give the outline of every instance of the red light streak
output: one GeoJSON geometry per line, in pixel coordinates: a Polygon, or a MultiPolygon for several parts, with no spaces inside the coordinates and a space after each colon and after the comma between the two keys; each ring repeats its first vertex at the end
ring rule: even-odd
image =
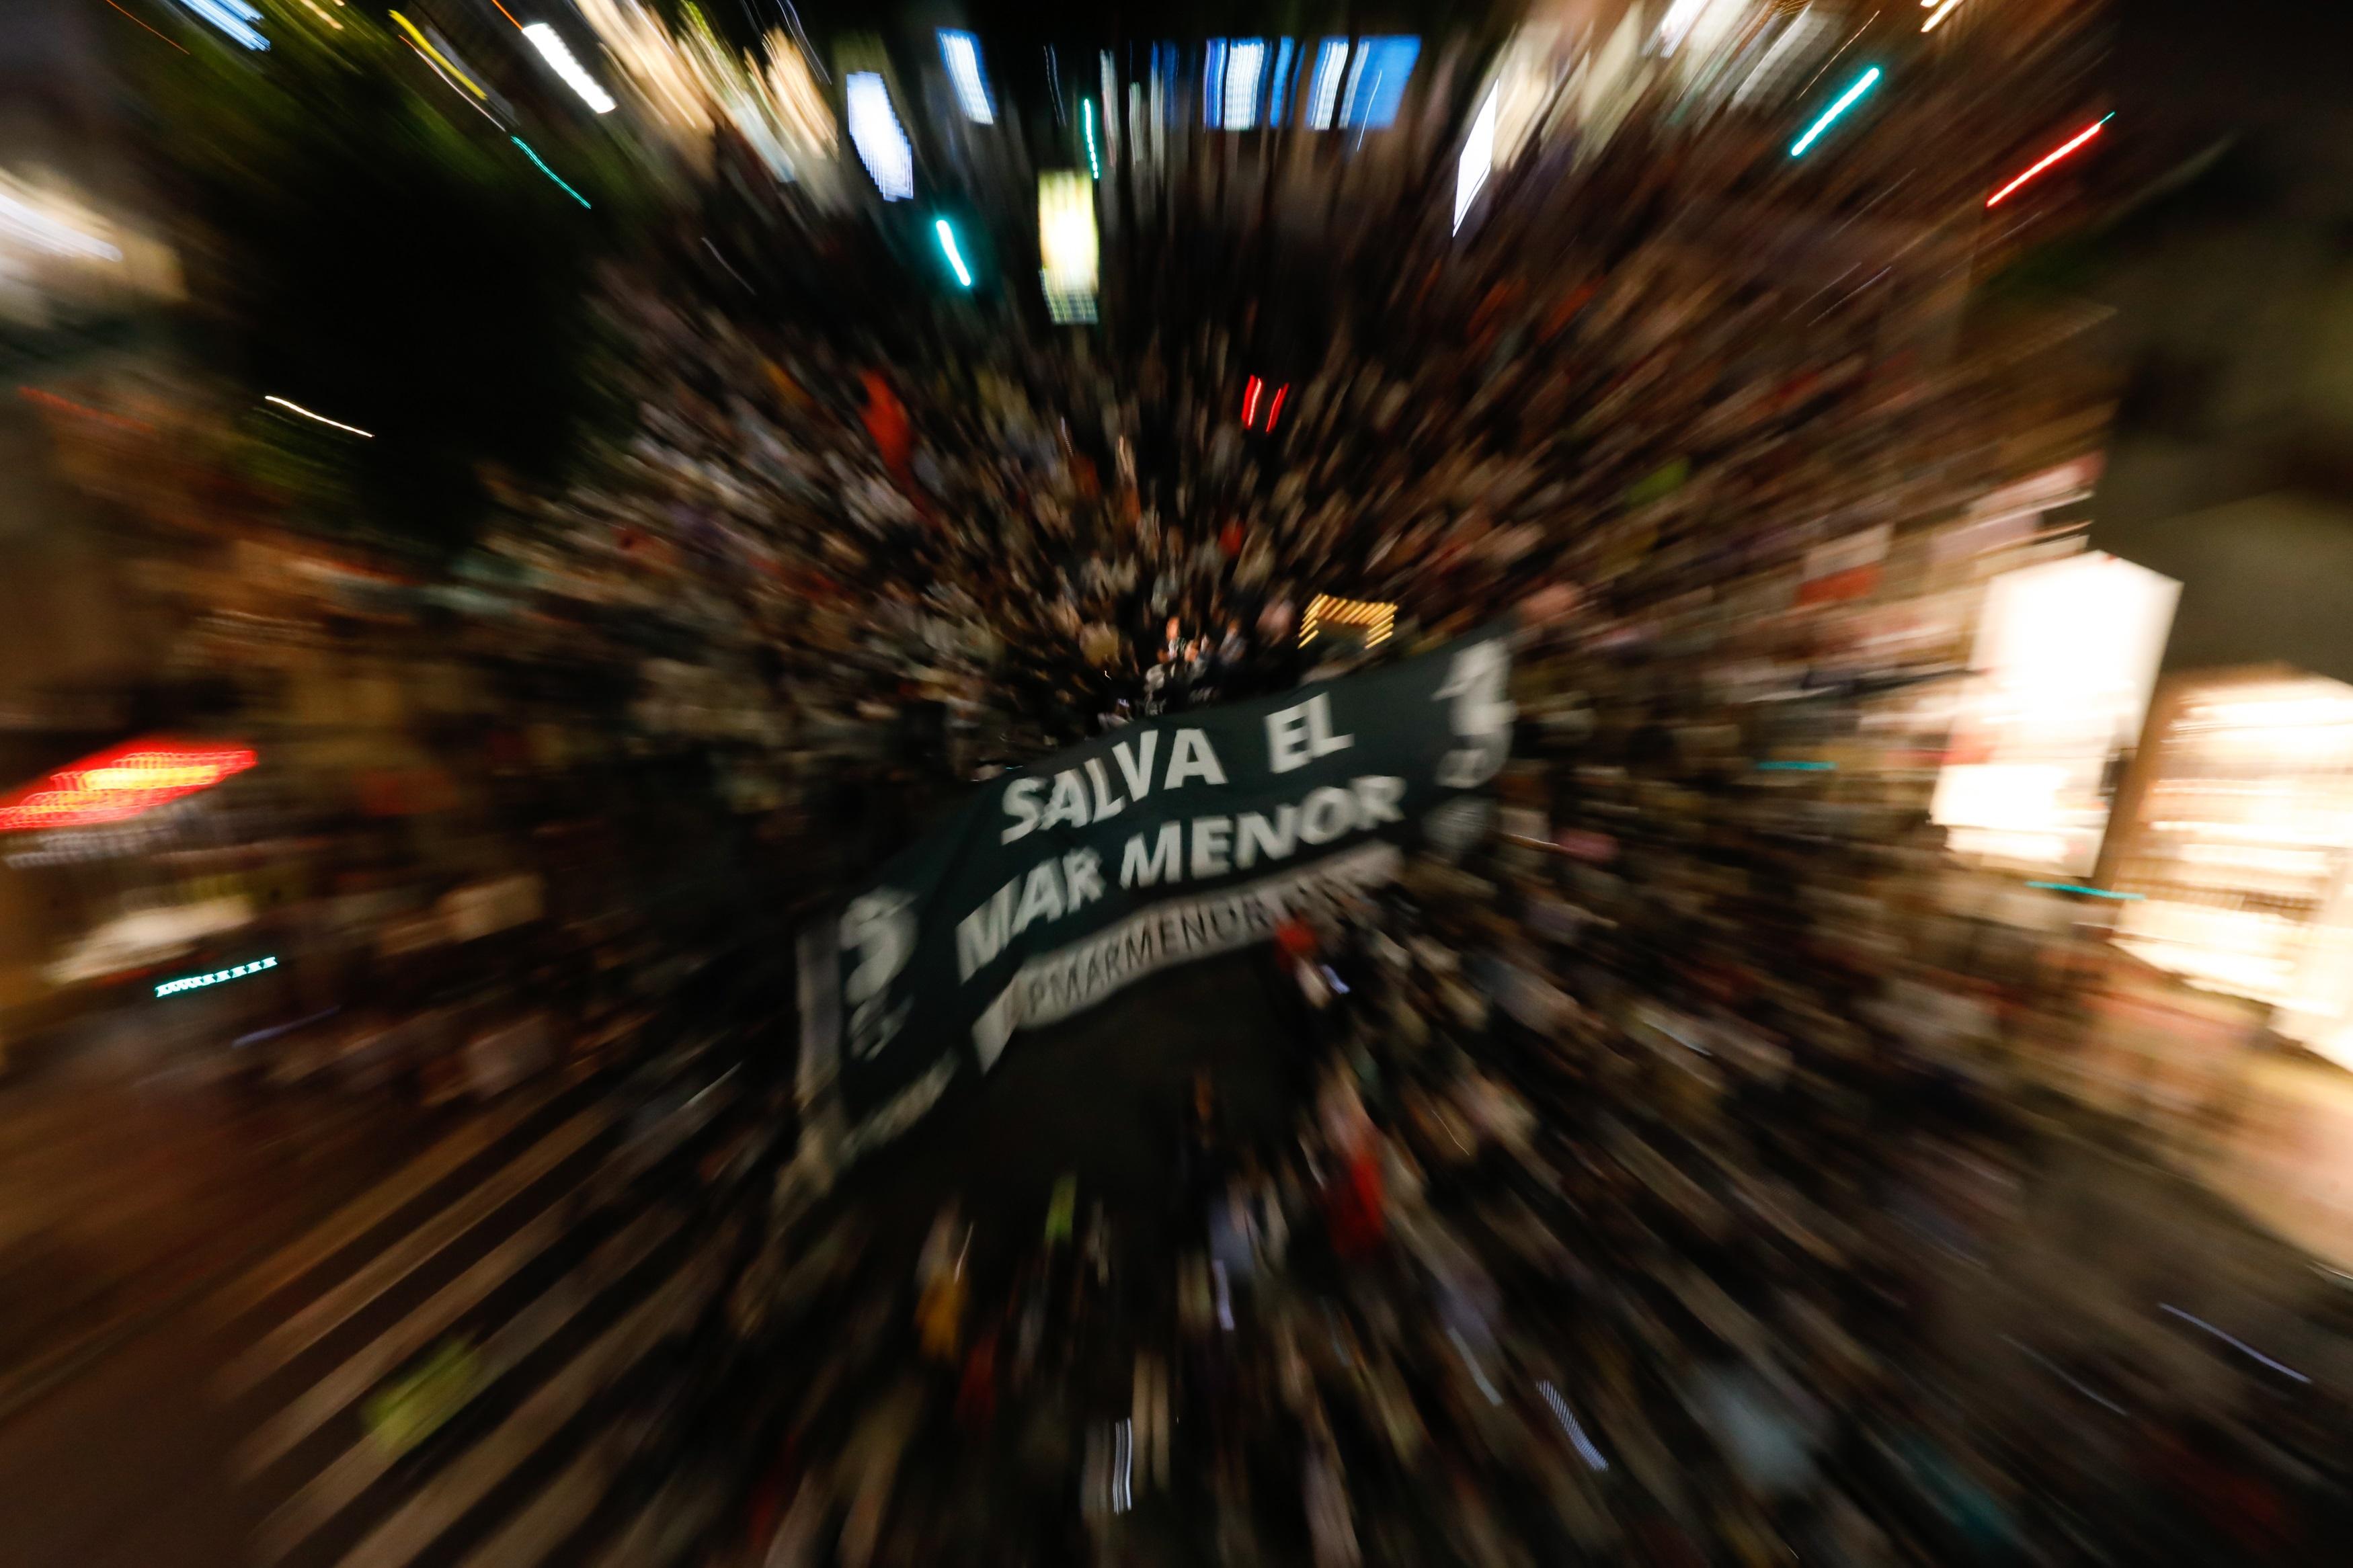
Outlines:
{"type": "Polygon", "coordinates": [[[1242,414],[1242,422],[1246,428],[1253,426],[1259,399],[1262,390],[1262,381],[1253,374],[1248,379],[1242,414]]]}
{"type": "Polygon", "coordinates": [[[34,386],[20,385],[17,392],[26,400],[49,406],[121,428],[140,433],[152,433],[152,426],[90,407],[34,386]]]}
{"type": "Polygon", "coordinates": [[[186,49],[121,6],[113,0],[106,0],[110,6],[132,20],[137,25],[184,55],[189,53],[186,49]]]}
{"type": "Polygon", "coordinates": [[[1271,434],[1275,427],[1288,388],[1288,383],[1278,387],[1270,406],[1266,431],[1271,434]]]}
{"type": "Polygon", "coordinates": [[[257,763],[257,753],[249,747],[179,741],[153,736],[95,753],[0,798],[0,832],[87,826],[122,821],[184,796],[201,792],[257,763]]]}
{"type": "Polygon", "coordinates": [[[1989,197],[1986,205],[1990,209],[2051,166],[2080,148],[2099,133],[2108,117],[2104,117],[2075,135],[2034,163],[1989,197]]]}

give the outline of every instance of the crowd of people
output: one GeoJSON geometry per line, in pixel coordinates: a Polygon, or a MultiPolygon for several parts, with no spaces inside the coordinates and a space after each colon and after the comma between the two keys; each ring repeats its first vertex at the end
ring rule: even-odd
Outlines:
{"type": "MultiPolygon", "coordinates": [[[[1399,605],[1398,650],[1461,630],[1532,599],[1649,624],[1787,571],[1811,548],[1887,522],[1902,530],[2096,439],[2093,381],[2067,362],[1961,353],[1952,276],[1972,264],[1966,235],[1825,221],[1884,160],[1866,147],[1841,164],[1837,189],[1756,201],[1757,148],[1725,129],[1670,148],[1644,113],[1603,144],[1567,137],[1531,146],[1471,236],[1449,233],[1388,158],[1303,165],[1269,153],[1246,180],[1205,139],[1186,160],[1122,162],[1103,188],[1123,215],[1103,281],[1099,328],[1051,326],[1030,300],[944,300],[908,290],[902,261],[871,236],[824,235],[786,258],[725,226],[676,235],[661,262],[608,279],[609,379],[631,414],[591,447],[561,494],[514,497],[485,543],[544,604],[577,599],[673,619],[691,649],[666,716],[805,757],[849,739],[881,755],[918,720],[958,739],[947,773],[1033,755],[1148,710],[1255,691],[1304,673],[1295,634],[1319,592],[1399,605]]],[[[1976,105],[1966,78],[1892,109],[1906,125],[1976,105]]],[[[1946,195],[1901,182],[1898,207],[1928,212],[1946,195]]],[[[1834,640],[1837,627],[1806,626],[1781,640],[1834,640]]]]}
{"type": "Polygon", "coordinates": [[[2169,1384],[2169,1370],[2045,1325],[1996,1362],[1955,1318],[1988,1309],[1973,1279],[2028,1221],[2052,1134],[1983,1077],[1976,1047],[1927,1050],[1862,1018],[1835,962],[1790,942],[1804,915],[1760,886],[1757,921],[1704,933],[1666,902],[1624,890],[1573,905],[1561,860],[1499,841],[1457,863],[1425,857],[1393,892],[1298,917],[1264,961],[1295,1016],[1299,1114],[1279,1136],[1251,1140],[1227,1120],[1206,1072],[1169,1140],[1166,1211],[1113,1213],[1066,1176],[1036,1228],[987,1231],[949,1201],[913,1256],[875,1244],[855,1212],[808,1251],[765,1349],[745,1351],[778,1453],[754,1496],[743,1560],[781,1567],[840,1563],[2231,1563],[2308,1561],[2347,1520],[2342,1394],[2247,1360],[2221,1400],[2169,1384]]]}
{"type": "MultiPolygon", "coordinates": [[[[1251,208],[1199,169],[1161,195],[1171,246],[1107,280],[1101,334],[1060,334],[1008,307],[985,331],[941,310],[934,337],[745,307],[738,268],[683,251],[659,282],[615,279],[608,294],[636,419],[560,497],[520,498],[488,543],[535,594],[670,617],[693,638],[643,718],[766,753],[810,830],[854,841],[843,875],[904,842],[951,784],[1169,707],[1280,689],[1308,671],[1300,617],[1318,591],[1398,605],[1403,651],[1519,610],[1534,690],[1500,825],[1469,863],[1425,862],[1402,895],[1346,911],[1282,951],[1301,986],[1302,1115],[1282,1141],[1239,1142],[1205,1083],[1174,1152],[1170,1214],[1093,1206],[1075,1174],[1029,1236],[988,1234],[946,1208],[918,1255],[870,1246],[853,1215],[816,1244],[774,1237],[733,1296],[710,1387],[731,1389],[724,1431],[775,1454],[734,1550],[766,1563],[1047,1561],[1844,1563],[2287,1561],[2328,1538],[2346,1505],[2335,1395],[2248,1371],[2234,1400],[2180,1402],[2127,1352],[2025,1339],[2000,1373],[1952,1330],[1968,1272],[2018,1222],[2052,1133],[2033,1113],[2019,1056],[2063,994],[1933,908],[1941,858],[1906,784],[1757,776],[1756,759],[1854,742],[1872,690],[1927,679],[1957,634],[1901,635],[1807,587],[1814,551],[1885,527],[1915,538],[2005,481],[2084,450],[2082,384],[1936,346],[1952,323],[1918,304],[1957,258],[1931,233],[1891,255],[1912,286],[1895,298],[1731,263],[1744,231],[1668,219],[1651,145],[1630,143],[1577,176],[1627,208],[1564,243],[1561,205],[1500,205],[1472,252],[1444,258],[1402,211],[1371,207],[1254,270],[1270,237],[1251,208]]],[[[1740,165],[1689,162],[1670,184],[1693,201],[1736,192],[1740,165]]]]}
{"type": "MultiPolygon", "coordinates": [[[[369,633],[475,671],[477,697],[417,706],[451,752],[487,712],[501,738],[458,879],[424,864],[435,806],[406,797],[350,828],[351,863],[286,942],[315,1050],[362,1089],[405,1073],[429,1103],[453,1095],[472,1016],[417,983],[563,1010],[529,1065],[602,1071],[624,1037],[782,1030],[786,911],[813,910],[909,842],[959,784],[1141,717],[1268,692],[1515,616],[1521,724],[1477,842],[1425,845],[1395,890],[1295,921],[1265,959],[1292,1029],[1296,1114],[1275,1138],[1239,1130],[1208,1075],[1170,1131],[1165,1206],[1124,1210],[1073,1172],[1018,1232],[945,1204],[919,1248],[858,1211],[763,1231],[744,1171],[726,1173],[728,1281],[649,1402],[649,1485],[699,1476],[712,1557],[743,1563],[2205,1563],[2314,1560],[2352,1519],[2341,1392],[2246,1361],[2191,1400],[2131,1350],[2026,1329],[1999,1369],[1969,1331],[1986,1258],[2014,1240],[2064,1138],[2025,1058],[2063,1041],[2072,995],[2047,956],[1950,916],[1917,767],[1852,768],[1937,722],[1897,698],[1941,679],[1968,625],[1915,605],[1984,563],[1929,542],[1986,493],[2091,447],[2089,381],[2011,342],[1962,346],[1951,279],[1978,242],[1937,225],[1926,178],[1867,225],[1891,153],[1857,157],[1810,191],[1759,184],[1757,132],[1675,139],[1656,102],[1619,135],[1536,145],[1464,237],[1430,219],[1429,191],[1381,166],[1120,165],[1098,329],[1049,326],[1029,301],[911,302],[866,242],[835,236],[786,260],[696,232],[603,279],[607,377],[626,411],[555,487],[498,479],[494,519],[430,607],[370,605],[369,633]],[[1302,644],[1308,606],[1320,593],[1396,607],[1386,647],[1302,644]],[[522,875],[528,910],[485,927],[459,893],[522,875]]],[[[189,633],[192,663],[280,635],[252,613],[189,633]]],[[[1956,84],[1894,109],[1883,145],[1975,102],[1956,84]]],[[[313,595],[315,644],[353,642],[343,581],[313,595]]],[[[752,1098],[783,1119],[781,1053],[752,1098]]],[[[2063,526],[2002,548],[2074,549],[2063,526]]]]}
{"type": "MultiPolygon", "coordinates": [[[[997,347],[932,368],[710,312],[668,321],[627,484],[607,477],[565,502],[660,572],[736,572],[808,755],[828,720],[883,729],[931,700],[960,722],[947,772],[974,772],[1175,703],[1274,689],[1305,673],[1296,621],[1311,585],[1400,605],[1407,648],[1519,608],[1525,718],[1493,829],[1467,862],[1426,859],[1398,894],[1286,936],[1282,984],[1299,983],[1301,1117],[1283,1140],[1239,1140],[1206,1083],[1171,1151],[1171,1213],[1124,1213],[1091,1202],[1075,1174],[1029,1232],[996,1235],[948,1206],[918,1252],[872,1243],[855,1215],[815,1242],[778,1236],[744,1277],[710,1384],[742,1389],[722,1430],[772,1456],[732,1549],[752,1562],[1254,1561],[2064,1562],[2292,1560],[2333,1530],[2349,1495],[2329,1447],[2346,1415],[2333,1394],[2241,1367],[2232,1398],[2171,1398],[2167,1370],[2070,1337],[2024,1338],[1999,1370],[1954,1329],[1972,1271],[2020,1224],[2053,1136],[2020,1062],[2069,998],[2023,954],[1936,907],[1943,858],[1915,795],[1883,781],[1758,774],[1755,760],[1852,742],[1873,685],[1901,686],[1947,646],[1889,638],[1794,592],[1808,550],[1869,526],[1949,516],[2004,478],[1981,431],[2011,427],[2036,461],[2066,454],[2073,429],[1972,373],[1873,360],[1855,338],[1786,319],[1787,296],[1714,283],[1675,253],[1633,249],[1605,274],[1538,296],[1499,282],[1466,301],[1483,336],[1417,314],[1452,352],[1395,334],[1409,373],[1340,346],[1295,395],[1289,447],[1223,426],[1200,447],[1139,456],[1159,421],[1207,431],[1205,390],[1128,419],[1111,386],[1217,385],[1227,334],[1201,329],[1198,383],[1167,375],[1156,344],[1121,374],[1081,355],[997,347]]],[[[610,580],[663,596],[652,571],[615,563],[610,580]]]]}

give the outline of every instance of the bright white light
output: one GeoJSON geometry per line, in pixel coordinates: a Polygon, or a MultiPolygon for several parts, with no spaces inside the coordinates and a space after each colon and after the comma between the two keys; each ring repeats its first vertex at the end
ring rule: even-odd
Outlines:
{"type": "Polygon", "coordinates": [[[1658,35],[1665,54],[1672,55],[1711,4],[1713,0],[1673,0],[1660,26],[1658,35]]]}
{"type": "MultiPolygon", "coordinates": [[[[1103,68],[1103,97],[1095,100],[1103,106],[1103,155],[1117,163],[1120,156],[1120,73],[1111,62],[1111,49],[1104,49],[1095,62],[1103,68]]],[[[1134,157],[1134,152],[1129,147],[1129,157],[1134,157]]]]}
{"type": "Polygon", "coordinates": [[[2041,869],[2083,876],[2093,868],[2108,817],[2107,770],[2113,755],[2138,739],[2180,584],[2115,557],[2090,552],[2004,574],[1989,584],[1970,663],[1978,673],[1959,695],[1952,752],[1970,759],[1944,766],[1931,805],[1931,820],[1957,830],[1955,844],[2041,869]],[[2005,836],[1998,846],[1985,835],[2005,836]]]}
{"type": "Polygon", "coordinates": [[[1924,34],[1935,31],[1957,7],[1958,0],[1945,0],[1925,22],[1921,29],[1924,34]]]}
{"type": "Polygon", "coordinates": [[[1099,100],[1103,119],[1103,130],[1105,155],[1115,162],[1119,152],[1119,125],[1121,96],[1118,75],[1112,52],[1104,49],[1099,56],[1102,93],[1099,100]]]}
{"type": "Polygon", "coordinates": [[[266,395],[264,401],[289,410],[305,418],[366,438],[374,438],[373,433],[335,420],[316,413],[289,399],[274,395],[266,395]]]}
{"type": "Polygon", "coordinates": [[[1353,54],[1341,94],[1341,104],[1338,121],[1343,128],[1354,123],[1355,112],[1359,103],[1358,89],[1374,58],[1376,40],[1366,39],[1359,42],[1353,54]]]}
{"type": "Polygon", "coordinates": [[[16,240],[51,254],[115,261],[122,259],[119,248],[0,189],[0,238],[16,240]]]}
{"type": "Polygon", "coordinates": [[[874,72],[852,72],[846,77],[846,100],[850,137],[862,163],[885,201],[911,198],[914,191],[912,147],[893,110],[881,75],[874,72]]]}
{"type": "Polygon", "coordinates": [[[2272,1005],[2269,1029],[2341,1063],[2353,1041],[2353,881],[2343,869],[2353,837],[2353,688],[2316,676],[2252,680],[2225,678],[2180,691],[2171,721],[2159,736],[2143,738],[2143,766],[2155,766],[2125,864],[2149,896],[2123,912],[2117,942],[2198,986],[2272,1005]]]}
{"type": "Polygon", "coordinates": [[[187,9],[248,49],[266,50],[270,47],[268,38],[249,24],[261,20],[262,14],[243,0],[182,0],[187,9]]]}
{"type": "Polygon", "coordinates": [[[973,33],[942,28],[937,34],[944,60],[962,108],[968,119],[982,125],[994,123],[994,116],[980,63],[977,41],[973,33]]]}
{"type": "Polygon", "coordinates": [[[1039,175],[1039,215],[1042,287],[1052,319],[1059,322],[1095,321],[1099,280],[1099,245],[1092,181],[1077,171],[1045,171],[1039,175]]]}
{"type": "Polygon", "coordinates": [[[1308,127],[1314,130],[1329,130],[1333,124],[1350,51],[1349,40],[1344,38],[1326,38],[1321,41],[1312,79],[1308,103],[1308,127]]]}
{"type": "Polygon", "coordinates": [[[1734,95],[1733,102],[1736,107],[1742,106],[1761,84],[1771,79],[1783,56],[1792,45],[1817,30],[1820,19],[1809,5],[1792,19],[1734,95]]]}
{"type": "Polygon", "coordinates": [[[617,104],[608,92],[591,76],[572,53],[565,41],[553,26],[543,22],[528,25],[522,30],[550,68],[598,115],[613,112],[617,104]]]}
{"type": "Polygon", "coordinates": [[[1261,39],[1243,39],[1231,42],[1225,72],[1223,112],[1224,128],[1230,131],[1250,130],[1256,123],[1260,87],[1266,57],[1266,44],[1261,39]]]}
{"type": "Polygon", "coordinates": [[[1538,1388],[1589,1468],[1606,1472],[1609,1468],[1606,1459],[1589,1439],[1553,1384],[1546,1380],[1538,1383],[1538,1388]]]}
{"type": "Polygon", "coordinates": [[[935,233],[942,249],[961,286],[968,289],[973,287],[973,279],[960,254],[954,230],[947,219],[935,219],[935,233]]]}
{"type": "Polygon", "coordinates": [[[2064,766],[2007,763],[1950,763],[1941,769],[1932,800],[1932,820],[1942,826],[2045,836],[2055,845],[2064,845],[2058,836],[2070,823],[2061,802],[2070,778],[2064,766]]]}
{"type": "Polygon", "coordinates": [[[1453,215],[1453,230],[1458,232],[1468,210],[1484,184],[1492,169],[1501,83],[1492,86],[1470,128],[1458,162],[1458,175],[1453,215]]]}
{"type": "Polygon", "coordinates": [[[2263,1364],[2284,1374],[2300,1384],[2310,1384],[2310,1377],[2263,1354],[2246,1343],[2212,1324],[2173,1305],[2161,1303],[2161,1310],[2203,1330],[2226,1342],[2263,1364]]]}

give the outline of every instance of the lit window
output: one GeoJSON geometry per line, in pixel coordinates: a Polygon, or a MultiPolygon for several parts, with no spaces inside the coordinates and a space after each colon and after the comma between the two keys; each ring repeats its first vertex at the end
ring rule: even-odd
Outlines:
{"type": "Polygon", "coordinates": [[[1222,122],[1226,130],[1239,131],[1250,129],[1256,125],[1260,88],[1266,58],[1266,45],[1263,39],[1239,39],[1230,41],[1228,50],[1222,94],[1222,122]]]}
{"type": "Polygon", "coordinates": [[[1458,232],[1474,199],[1485,184],[1492,170],[1501,83],[1489,90],[1470,128],[1458,161],[1458,176],[1451,227],[1458,232]]]}
{"type": "Polygon", "coordinates": [[[1393,123],[1401,103],[1402,95],[1419,57],[1419,40],[1410,36],[1361,39],[1349,75],[1339,122],[1347,128],[1385,129],[1393,123]]]}
{"type": "Polygon", "coordinates": [[[560,79],[598,115],[613,112],[617,102],[579,62],[562,36],[549,24],[536,22],[523,28],[524,36],[560,79]]]}
{"type": "Polygon", "coordinates": [[[1095,321],[1099,265],[1099,243],[1092,184],[1089,177],[1075,171],[1046,171],[1039,175],[1039,211],[1041,282],[1051,320],[1059,323],[1095,321]]]}
{"type": "Polygon", "coordinates": [[[268,38],[250,24],[262,20],[262,14],[245,0],[182,0],[187,9],[249,50],[267,50],[270,47],[268,38]]]}
{"type": "Polygon", "coordinates": [[[1296,50],[1293,39],[1287,38],[1279,39],[1273,66],[1270,101],[1267,113],[1267,124],[1271,127],[1282,125],[1289,104],[1291,79],[1296,50]]]}
{"type": "Polygon", "coordinates": [[[968,119],[982,125],[994,123],[993,110],[981,68],[977,38],[969,32],[944,29],[937,33],[945,64],[963,110],[968,119]]]}
{"type": "Polygon", "coordinates": [[[1350,43],[1346,38],[1325,38],[1320,43],[1307,98],[1307,123],[1309,128],[1319,131],[1332,129],[1342,83],[1350,53],[1350,43]]]}
{"type": "Polygon", "coordinates": [[[846,78],[846,100],[850,137],[861,161],[885,201],[911,198],[913,193],[913,149],[891,104],[889,93],[879,72],[853,72],[846,78]]]}

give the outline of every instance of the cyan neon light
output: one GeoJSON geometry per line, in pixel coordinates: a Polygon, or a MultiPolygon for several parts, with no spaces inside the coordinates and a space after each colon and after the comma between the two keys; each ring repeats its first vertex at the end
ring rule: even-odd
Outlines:
{"type": "Polygon", "coordinates": [[[1084,139],[1092,177],[1099,182],[1101,176],[1100,163],[1095,133],[1094,104],[1092,99],[1082,99],[1084,139]]]}
{"type": "Polygon", "coordinates": [[[960,286],[968,289],[973,287],[973,278],[960,254],[954,229],[946,218],[935,219],[935,233],[940,246],[960,286]]]}
{"type": "Polygon", "coordinates": [[[207,987],[231,980],[245,977],[260,971],[276,967],[279,960],[274,956],[269,956],[205,974],[186,976],[159,984],[154,989],[155,997],[160,998],[183,991],[207,987]]]}
{"type": "Polygon", "coordinates": [[[1854,81],[1790,147],[1789,156],[1800,156],[1831,123],[1874,85],[1882,74],[1881,68],[1873,65],[1854,81]]]}
{"type": "Polygon", "coordinates": [[[545,175],[585,208],[590,208],[591,203],[554,172],[529,145],[517,137],[511,137],[511,141],[522,151],[545,175]]]}
{"type": "Polygon", "coordinates": [[[1806,772],[1834,771],[1836,763],[1825,761],[1787,761],[1770,760],[1758,762],[1755,766],[1760,771],[1802,771],[1806,772]]]}
{"type": "Polygon", "coordinates": [[[2035,880],[2026,883],[2030,888],[2074,893],[2098,898],[2124,901],[2137,901],[2145,899],[2145,894],[2109,890],[2079,884],[2062,882],[2035,880]]]}

